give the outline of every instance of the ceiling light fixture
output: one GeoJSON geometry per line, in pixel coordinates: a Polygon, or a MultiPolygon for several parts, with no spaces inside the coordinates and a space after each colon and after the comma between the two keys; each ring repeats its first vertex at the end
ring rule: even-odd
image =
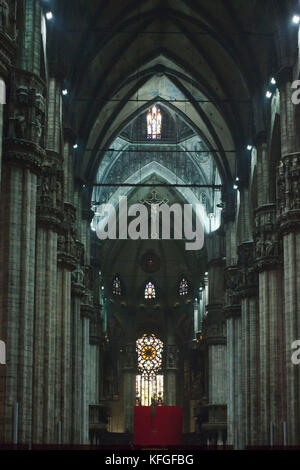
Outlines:
{"type": "Polygon", "coordinates": [[[53,19],[53,15],[51,11],[49,11],[46,13],[46,17],[48,21],[49,20],[53,19]]]}
{"type": "Polygon", "coordinates": [[[266,96],[269,100],[272,96],[272,95],[271,91],[268,90],[266,93],[266,96]]]}
{"type": "Polygon", "coordinates": [[[63,96],[69,95],[68,94],[68,90],[67,89],[63,89],[62,92],[63,96]]]}
{"type": "Polygon", "coordinates": [[[300,16],[295,14],[292,19],[293,23],[295,24],[299,24],[300,20],[300,16]]]}

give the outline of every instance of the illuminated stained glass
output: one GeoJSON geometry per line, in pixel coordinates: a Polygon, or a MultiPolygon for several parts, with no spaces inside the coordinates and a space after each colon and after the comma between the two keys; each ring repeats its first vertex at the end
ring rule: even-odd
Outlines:
{"type": "Polygon", "coordinates": [[[118,276],[116,276],[113,281],[113,283],[112,290],[114,295],[116,295],[120,296],[121,294],[121,284],[120,280],[118,276]]]}
{"type": "Polygon", "coordinates": [[[136,376],[136,404],[142,406],[149,406],[152,404],[163,405],[163,375],[158,374],[162,365],[162,359],[163,343],[154,334],[148,335],[144,334],[141,338],[136,341],[136,348],[138,355],[138,367],[141,374],[136,376]]]}
{"type": "Polygon", "coordinates": [[[154,299],[156,297],[156,293],[154,284],[152,282],[148,282],[146,285],[145,290],[145,296],[144,294],[145,299],[154,299]]]}
{"type": "Polygon", "coordinates": [[[150,139],[160,139],[161,137],[162,121],[162,117],[160,109],[155,105],[152,107],[153,108],[148,110],[147,117],[147,138],[150,139]]]}
{"type": "Polygon", "coordinates": [[[182,296],[187,295],[188,293],[188,283],[186,279],[184,278],[182,278],[179,285],[179,295],[182,296]]]}

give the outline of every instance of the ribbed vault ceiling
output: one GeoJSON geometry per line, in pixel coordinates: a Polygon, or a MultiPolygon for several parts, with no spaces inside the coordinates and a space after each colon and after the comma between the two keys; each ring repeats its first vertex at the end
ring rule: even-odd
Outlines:
{"type": "Polygon", "coordinates": [[[68,71],[66,82],[71,92],[69,99],[71,120],[80,140],[80,153],[77,164],[78,174],[92,184],[95,180],[99,164],[106,153],[102,150],[108,148],[128,123],[152,102],[161,101],[178,113],[197,130],[214,152],[219,172],[223,181],[231,181],[235,175],[237,157],[246,144],[252,129],[252,115],[251,98],[269,78],[270,71],[276,67],[274,36],[281,2],[249,0],[163,0],[158,1],[114,0],[65,0],[56,2],[56,19],[51,36],[55,46],[59,43],[59,51],[68,71]],[[236,154],[226,150],[236,150],[236,154]]]}

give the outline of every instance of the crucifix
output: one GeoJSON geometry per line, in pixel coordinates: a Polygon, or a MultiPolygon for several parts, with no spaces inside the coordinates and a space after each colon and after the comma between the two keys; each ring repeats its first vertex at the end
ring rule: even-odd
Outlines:
{"type": "Polygon", "coordinates": [[[158,239],[159,237],[159,233],[157,233],[157,229],[158,209],[161,204],[168,204],[169,200],[166,198],[159,198],[157,193],[155,189],[151,192],[151,196],[147,198],[142,198],[139,202],[142,204],[146,204],[150,206],[151,208],[151,239],[158,239]]]}

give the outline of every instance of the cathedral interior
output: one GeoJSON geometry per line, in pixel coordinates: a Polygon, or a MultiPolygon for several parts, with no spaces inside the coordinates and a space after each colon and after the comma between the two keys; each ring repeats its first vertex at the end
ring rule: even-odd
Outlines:
{"type": "Polygon", "coordinates": [[[119,446],[133,442],[135,410],[145,407],[179,407],[182,411],[182,445],[230,447],[237,450],[258,446],[300,446],[300,361],[292,355],[300,339],[300,108],[295,100],[300,72],[300,5],[296,0],[0,0],[0,351],[0,444],[36,445],[119,446]],[[186,238],[164,238],[152,228],[149,238],[99,237],[100,205],[110,205],[118,215],[125,196],[129,207],[139,203],[154,211],[173,205],[199,207],[205,240],[200,250],[186,250],[186,238]]]}

